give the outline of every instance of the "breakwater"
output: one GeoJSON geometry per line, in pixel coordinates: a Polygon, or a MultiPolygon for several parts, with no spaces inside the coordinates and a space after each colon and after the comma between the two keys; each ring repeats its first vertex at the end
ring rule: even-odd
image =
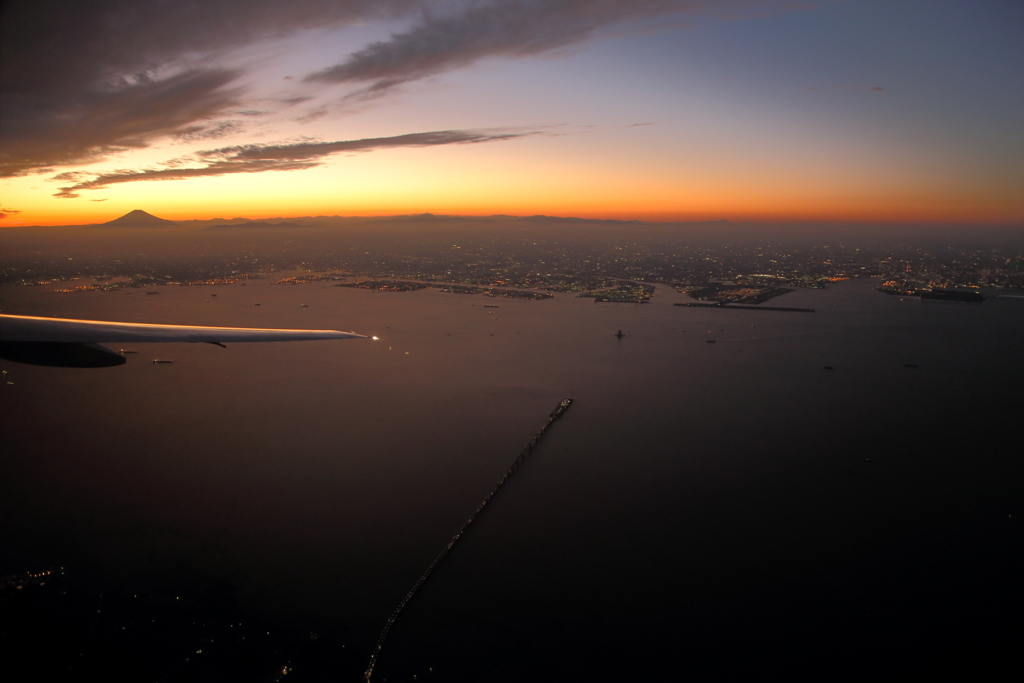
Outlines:
{"type": "Polygon", "coordinates": [[[373,671],[387,636],[400,614],[412,598],[468,529],[509,478],[521,467],[527,457],[537,446],[552,424],[561,417],[572,403],[573,399],[565,398],[558,404],[538,431],[459,530],[444,547],[405,595],[390,615],[376,643],[364,675],[364,683],[370,683],[373,671]]]}
{"type": "Polygon", "coordinates": [[[752,306],[744,305],[709,304],[701,303],[675,303],[674,306],[691,307],[730,310],[750,310],[773,311],[804,312],[815,312],[815,309],[788,307],[752,306]]]}

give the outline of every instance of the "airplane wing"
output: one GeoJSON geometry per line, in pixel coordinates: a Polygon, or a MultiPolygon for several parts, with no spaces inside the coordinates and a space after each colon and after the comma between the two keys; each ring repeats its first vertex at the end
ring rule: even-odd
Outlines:
{"type": "Polygon", "coordinates": [[[181,342],[221,344],[225,342],[256,342],[362,338],[363,335],[332,330],[273,329],[214,327],[127,323],[5,315],[0,315],[0,358],[24,363],[70,367],[102,367],[124,364],[124,356],[101,346],[99,343],[181,342]]]}

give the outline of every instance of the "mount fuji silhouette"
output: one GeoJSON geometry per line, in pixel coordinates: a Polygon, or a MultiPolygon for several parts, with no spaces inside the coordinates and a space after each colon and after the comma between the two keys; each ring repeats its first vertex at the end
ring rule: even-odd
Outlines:
{"type": "Polygon", "coordinates": [[[150,226],[155,227],[160,226],[169,227],[175,224],[171,221],[159,218],[141,210],[134,210],[114,220],[103,223],[103,225],[122,226],[136,226],[143,227],[150,226]]]}

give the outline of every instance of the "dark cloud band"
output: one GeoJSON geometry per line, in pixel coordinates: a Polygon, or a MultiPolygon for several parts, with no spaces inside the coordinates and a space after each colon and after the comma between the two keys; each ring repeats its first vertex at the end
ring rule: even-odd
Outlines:
{"type": "Polygon", "coordinates": [[[227,147],[199,152],[195,161],[207,163],[198,167],[182,167],[182,160],[173,160],[172,167],[157,169],[123,170],[92,176],[82,172],[68,172],[53,177],[54,181],[73,181],[72,185],[62,187],[54,196],[61,198],[77,198],[79,191],[100,189],[121,183],[183,179],[239,173],[258,173],[270,171],[290,171],[312,168],[320,165],[324,157],[343,152],[364,152],[388,148],[472,144],[507,140],[541,134],[537,131],[511,130],[449,130],[409,134],[390,137],[328,142],[302,142],[273,145],[246,145],[227,147]]]}
{"type": "Polygon", "coordinates": [[[351,96],[361,99],[377,96],[400,84],[464,66],[488,57],[518,58],[540,55],[590,40],[615,27],[632,26],[633,30],[650,30],[654,27],[649,20],[671,14],[739,16],[753,12],[761,13],[783,10],[806,5],[782,0],[487,0],[454,4],[448,11],[424,11],[419,21],[407,30],[393,35],[389,40],[374,43],[352,54],[342,62],[308,75],[306,82],[349,83],[372,82],[351,96]]]}

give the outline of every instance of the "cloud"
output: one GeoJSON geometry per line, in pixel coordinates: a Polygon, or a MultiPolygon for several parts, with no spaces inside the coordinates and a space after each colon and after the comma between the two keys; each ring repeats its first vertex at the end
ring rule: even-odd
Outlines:
{"type": "Polygon", "coordinates": [[[392,35],[389,40],[374,43],[352,54],[343,62],[306,76],[307,81],[336,83],[374,81],[380,89],[467,65],[488,56],[521,57],[540,54],[589,39],[600,27],[642,15],[677,10],[680,3],[661,0],[524,0],[517,2],[491,0],[487,2],[459,4],[450,12],[424,11],[421,20],[406,31],[392,35]]]}
{"type": "MultiPolygon", "coordinates": [[[[349,102],[379,98],[407,81],[428,77],[490,57],[546,56],[615,31],[627,33],[664,26],[664,16],[726,15],[794,8],[792,0],[176,0],[163,2],[131,0],[5,0],[0,25],[0,87],[4,100],[0,112],[0,178],[38,173],[53,167],[89,163],[151,145],[158,137],[175,136],[183,142],[224,137],[240,130],[239,117],[265,115],[264,108],[247,101],[246,70],[241,65],[224,66],[231,51],[299,31],[383,21],[406,21],[408,28],[350,54],[345,60],[305,76],[306,84],[344,83],[355,87],[343,97],[349,102]]],[[[277,106],[298,105],[306,95],[295,95],[277,106]]],[[[305,115],[309,120],[320,112],[315,109],[305,115]]]]}
{"type": "Polygon", "coordinates": [[[599,37],[615,26],[621,31],[650,31],[653,27],[648,20],[670,14],[695,13],[736,16],[751,12],[776,11],[804,6],[782,0],[486,0],[453,4],[448,11],[425,9],[419,21],[407,30],[350,54],[344,61],[305,76],[307,82],[336,83],[372,83],[350,95],[345,99],[369,99],[380,95],[401,84],[465,66],[488,57],[518,58],[545,55],[599,37]]]}
{"type": "Polygon", "coordinates": [[[426,0],[176,0],[172,2],[141,2],[134,0],[6,0],[0,25],[0,87],[4,100],[0,113],[0,178],[35,173],[41,168],[92,162],[129,149],[144,147],[163,135],[188,134],[195,127],[230,112],[242,95],[241,70],[218,67],[216,57],[226,51],[307,28],[334,26],[376,19],[393,19],[421,6],[426,0]]]}
{"type": "Polygon", "coordinates": [[[301,123],[309,123],[319,119],[327,115],[328,111],[327,106],[321,106],[303,115],[294,118],[291,120],[301,123]]]}
{"type": "Polygon", "coordinates": [[[159,80],[140,78],[137,82],[80,94],[78,99],[59,111],[39,111],[33,120],[5,121],[3,155],[0,159],[0,177],[22,175],[31,170],[54,165],[65,165],[95,162],[113,154],[147,146],[152,138],[167,134],[196,135],[204,131],[216,135],[218,128],[197,127],[194,122],[210,119],[235,103],[239,90],[229,86],[239,74],[229,70],[210,69],[185,72],[159,80]]]}
{"type": "Polygon", "coordinates": [[[287,107],[293,106],[315,99],[311,96],[307,95],[301,95],[299,96],[294,96],[280,99],[279,102],[287,107]]]}
{"type": "Polygon", "coordinates": [[[305,140],[289,143],[270,145],[247,144],[202,151],[194,157],[186,157],[165,162],[165,168],[125,169],[99,174],[80,172],[66,172],[53,177],[54,182],[71,181],[72,185],[61,187],[54,197],[70,199],[79,197],[79,191],[102,189],[115,184],[148,181],[174,180],[239,173],[253,173],[300,170],[320,166],[324,157],[345,152],[361,152],[400,147],[422,147],[461,144],[473,144],[506,140],[541,134],[537,131],[501,129],[497,130],[454,130],[417,133],[390,137],[328,142],[305,140]],[[182,166],[185,159],[206,165],[195,167],[182,166]]]}
{"type": "Polygon", "coordinates": [[[214,139],[220,139],[238,134],[245,130],[243,123],[237,120],[222,120],[203,125],[192,125],[181,129],[174,136],[182,142],[191,142],[214,139]]]}
{"type": "Polygon", "coordinates": [[[881,92],[885,90],[881,87],[877,86],[872,86],[874,87],[869,87],[868,90],[872,92],[881,92]]]}
{"type": "Polygon", "coordinates": [[[223,158],[227,160],[297,160],[314,159],[341,152],[364,151],[397,147],[420,147],[457,144],[472,144],[505,140],[541,134],[537,131],[528,131],[512,129],[485,130],[452,130],[417,133],[381,138],[371,138],[347,141],[325,142],[306,141],[277,145],[242,145],[201,152],[202,157],[223,158]]]}
{"type": "Polygon", "coordinates": [[[19,210],[4,208],[0,208],[0,220],[1,220],[13,215],[19,214],[22,212],[19,210]]]}

